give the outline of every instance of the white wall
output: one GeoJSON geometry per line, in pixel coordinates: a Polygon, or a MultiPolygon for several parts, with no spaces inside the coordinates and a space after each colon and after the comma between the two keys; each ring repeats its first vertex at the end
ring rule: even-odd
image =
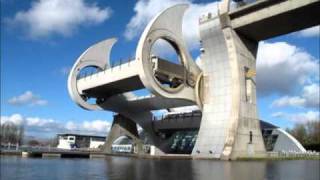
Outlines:
{"type": "Polygon", "coordinates": [[[98,141],[90,140],[90,144],[89,148],[98,148],[100,145],[104,145],[105,141],[98,141]]]}
{"type": "Polygon", "coordinates": [[[302,152],[306,152],[305,148],[292,136],[288,133],[282,129],[278,128],[273,130],[272,134],[277,134],[278,136],[276,143],[275,143],[273,151],[283,151],[290,152],[288,151],[302,152]]]}
{"type": "Polygon", "coordinates": [[[64,149],[71,149],[71,145],[74,144],[75,144],[75,138],[77,137],[73,136],[59,136],[59,143],[57,147],[57,148],[64,149]]]}

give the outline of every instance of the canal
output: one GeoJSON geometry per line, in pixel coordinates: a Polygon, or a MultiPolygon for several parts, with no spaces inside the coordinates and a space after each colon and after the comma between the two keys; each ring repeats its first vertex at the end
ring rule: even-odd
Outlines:
{"type": "Polygon", "coordinates": [[[233,161],[229,162],[224,161],[202,160],[169,160],[143,159],[123,157],[109,157],[98,159],[80,159],[74,158],[68,159],[50,158],[46,159],[38,158],[23,158],[15,156],[1,156],[1,180],[70,180],[74,179],[81,180],[93,180],[97,179],[118,180],[210,180],[305,180],[320,180],[319,172],[320,166],[320,162],[316,160],[300,160],[266,161],[233,161]]]}

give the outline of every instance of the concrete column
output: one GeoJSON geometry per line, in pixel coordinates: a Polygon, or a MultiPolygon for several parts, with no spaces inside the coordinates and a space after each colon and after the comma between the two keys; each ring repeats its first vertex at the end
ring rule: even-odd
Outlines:
{"type": "Polygon", "coordinates": [[[104,152],[107,153],[112,153],[112,145],[114,141],[118,138],[122,136],[127,136],[133,139],[133,144],[135,147],[138,154],[142,153],[143,151],[142,145],[143,145],[141,140],[139,138],[136,123],[131,120],[130,119],[125,117],[122,115],[119,114],[114,116],[114,120],[110,131],[108,135],[105,143],[104,152]]]}
{"type": "Polygon", "coordinates": [[[229,19],[224,14],[217,17],[211,17],[210,15],[200,19],[200,36],[202,43],[203,51],[201,58],[203,65],[203,76],[204,87],[203,92],[204,96],[202,118],[197,141],[192,152],[193,156],[208,157],[224,159],[233,159],[240,157],[254,156],[265,153],[265,149],[261,133],[257,112],[256,99],[255,74],[255,59],[258,43],[239,36],[229,25],[229,19]],[[252,134],[252,142],[250,142],[250,131],[252,134]]]}

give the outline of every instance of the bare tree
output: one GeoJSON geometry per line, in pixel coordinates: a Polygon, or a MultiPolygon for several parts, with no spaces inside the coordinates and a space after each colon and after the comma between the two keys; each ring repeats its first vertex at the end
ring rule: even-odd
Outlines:
{"type": "Polygon", "coordinates": [[[22,124],[21,125],[17,125],[13,123],[9,122],[5,122],[7,123],[1,124],[1,125],[0,131],[1,129],[0,136],[1,144],[9,144],[7,143],[16,144],[22,144],[24,136],[24,128],[22,124]]]}
{"type": "Polygon", "coordinates": [[[306,123],[301,123],[295,124],[295,126],[291,129],[286,130],[291,134],[300,142],[304,145],[316,144],[320,145],[320,121],[309,121],[306,123]]]}

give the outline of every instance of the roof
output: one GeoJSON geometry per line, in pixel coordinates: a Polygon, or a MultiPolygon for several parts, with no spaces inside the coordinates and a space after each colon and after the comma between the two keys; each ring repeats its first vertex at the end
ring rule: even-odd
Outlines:
{"type": "Polygon", "coordinates": [[[278,127],[268,122],[261,120],[260,121],[260,125],[261,129],[273,129],[278,128],[278,127]]]}

